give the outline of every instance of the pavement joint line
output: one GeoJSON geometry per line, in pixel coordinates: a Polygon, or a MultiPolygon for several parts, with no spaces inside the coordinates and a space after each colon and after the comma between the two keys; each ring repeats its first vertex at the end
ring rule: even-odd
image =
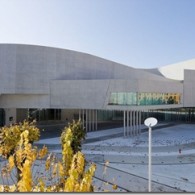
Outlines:
{"type": "MultiPolygon", "coordinates": [[[[126,172],[124,171],[111,166],[102,164],[103,163],[95,163],[98,164],[99,167],[104,167],[102,168],[106,167],[108,173],[109,172],[110,172],[112,170],[118,172],[117,176],[118,174],[119,176],[119,172],[129,176],[132,177],[143,180],[142,183],[143,181],[147,183],[148,182],[148,178],[142,177],[143,176],[136,175],[132,173],[126,172]],[[108,170],[108,169],[112,169],[109,171],[108,170]]],[[[157,184],[155,185],[157,185],[156,187],[157,189],[159,185],[159,187],[162,186],[178,191],[176,192],[184,192],[183,190],[175,188],[175,187],[165,184],[158,182],[159,181],[152,180],[153,185],[157,184]]]]}

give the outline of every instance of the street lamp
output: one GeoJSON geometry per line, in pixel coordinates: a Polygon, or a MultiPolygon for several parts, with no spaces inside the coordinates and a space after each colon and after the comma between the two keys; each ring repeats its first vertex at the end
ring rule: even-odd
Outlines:
{"type": "Polygon", "coordinates": [[[148,181],[149,179],[148,186],[148,191],[151,192],[151,178],[152,172],[151,165],[152,155],[151,157],[152,153],[152,147],[151,140],[152,142],[152,137],[151,133],[152,129],[151,127],[155,126],[157,123],[158,122],[156,118],[152,117],[147,118],[144,122],[145,126],[149,127],[149,144],[148,148],[149,146],[148,159],[148,181]]]}

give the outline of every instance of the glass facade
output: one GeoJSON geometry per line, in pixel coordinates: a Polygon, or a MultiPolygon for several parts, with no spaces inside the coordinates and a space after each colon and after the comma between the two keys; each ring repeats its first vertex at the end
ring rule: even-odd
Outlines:
{"type": "Polygon", "coordinates": [[[0,108],[0,127],[5,125],[5,113],[4,109],[0,108]]]}
{"type": "Polygon", "coordinates": [[[180,104],[181,102],[181,94],[179,93],[156,93],[138,92],[119,92],[115,93],[111,93],[108,105],[159,105],[176,104],[180,104]]]}
{"type": "Polygon", "coordinates": [[[42,121],[57,120],[61,120],[61,109],[29,109],[29,116],[32,120],[35,119],[37,121],[42,121]]]}
{"type": "Polygon", "coordinates": [[[182,96],[178,93],[138,93],[138,105],[159,105],[176,104],[180,104],[181,99],[180,96],[182,96]]]}
{"type": "MultiPolygon", "coordinates": [[[[195,108],[173,108],[169,109],[159,109],[146,111],[142,111],[141,114],[141,123],[143,124],[145,119],[149,117],[153,117],[157,118],[158,121],[165,122],[180,122],[195,123],[195,108]]],[[[103,111],[98,111],[98,121],[113,121],[111,122],[121,121],[121,126],[123,126],[123,119],[124,115],[123,111],[112,111],[107,110],[103,111]]]]}
{"type": "Polygon", "coordinates": [[[137,105],[137,97],[136,93],[132,92],[126,93],[118,92],[120,93],[111,93],[111,95],[109,101],[109,105],[137,105]]]}

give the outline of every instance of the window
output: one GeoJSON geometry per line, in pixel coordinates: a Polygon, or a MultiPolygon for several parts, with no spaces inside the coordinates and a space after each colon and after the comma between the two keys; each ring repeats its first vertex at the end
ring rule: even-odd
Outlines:
{"type": "Polygon", "coordinates": [[[181,94],[179,93],[156,93],[138,92],[140,93],[132,92],[114,92],[116,93],[111,93],[108,105],[159,105],[176,104],[180,104],[181,98],[181,94]]]}

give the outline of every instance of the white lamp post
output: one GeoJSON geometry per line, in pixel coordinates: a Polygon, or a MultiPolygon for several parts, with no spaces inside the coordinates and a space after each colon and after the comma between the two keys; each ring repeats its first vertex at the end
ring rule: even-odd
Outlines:
{"type": "Polygon", "coordinates": [[[151,181],[152,171],[151,167],[152,157],[152,145],[151,140],[152,142],[152,136],[151,131],[152,133],[152,129],[151,127],[155,126],[157,123],[158,122],[156,118],[150,117],[151,118],[147,118],[144,122],[145,126],[149,127],[149,144],[148,148],[149,146],[148,159],[148,181],[149,179],[148,186],[148,191],[151,192],[151,181]]]}

